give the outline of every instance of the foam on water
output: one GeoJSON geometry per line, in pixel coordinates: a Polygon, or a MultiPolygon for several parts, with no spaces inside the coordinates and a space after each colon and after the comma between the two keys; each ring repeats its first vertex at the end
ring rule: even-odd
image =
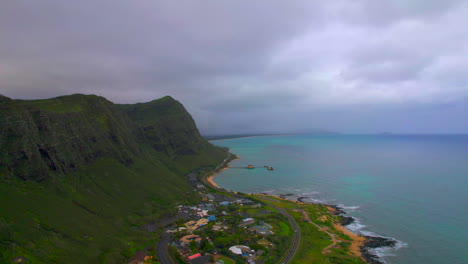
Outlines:
{"type": "Polygon", "coordinates": [[[402,241],[396,240],[396,245],[393,247],[382,247],[368,250],[373,254],[374,254],[380,258],[381,258],[382,261],[382,258],[390,256],[397,256],[396,251],[402,248],[404,248],[408,247],[408,244],[402,241]]]}
{"type": "Polygon", "coordinates": [[[358,219],[354,217],[353,216],[354,222],[349,225],[348,225],[345,227],[354,233],[364,235],[362,231],[362,229],[366,227],[366,225],[360,223],[359,219],[358,219]]]}
{"type": "Polygon", "coordinates": [[[306,202],[320,204],[328,204],[328,202],[324,200],[316,198],[309,197],[305,196],[302,196],[304,201],[306,202]]]}
{"type": "MultiPolygon", "coordinates": [[[[388,256],[395,256],[395,252],[399,249],[408,246],[408,244],[402,241],[396,239],[392,237],[382,235],[368,230],[364,230],[367,226],[361,222],[360,218],[352,217],[355,221],[351,224],[346,226],[346,228],[354,233],[364,236],[379,237],[390,239],[396,241],[395,247],[382,247],[370,249],[368,251],[374,254],[380,258],[388,256]]],[[[352,206],[353,210],[359,208],[359,206],[352,206]]],[[[346,209],[346,206],[340,206],[341,209],[346,209]]]]}
{"type": "Polygon", "coordinates": [[[340,208],[344,209],[342,210],[352,211],[356,210],[360,208],[360,206],[346,206],[342,204],[340,204],[336,205],[340,208]]]}

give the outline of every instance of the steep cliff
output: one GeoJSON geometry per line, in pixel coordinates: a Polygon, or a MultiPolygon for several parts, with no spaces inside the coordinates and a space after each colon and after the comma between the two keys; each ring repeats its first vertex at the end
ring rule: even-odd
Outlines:
{"type": "Polygon", "coordinates": [[[143,103],[131,105],[119,105],[118,107],[128,114],[129,117],[136,122],[143,131],[146,138],[153,148],[158,151],[163,151],[169,156],[185,155],[198,153],[209,146],[208,142],[200,135],[192,118],[186,111],[183,106],[172,98],[167,96],[161,99],[152,101],[148,103],[143,103]]]}
{"type": "Polygon", "coordinates": [[[40,181],[44,180],[53,173],[64,174],[74,169],[79,165],[94,161],[98,157],[112,157],[126,164],[131,164],[133,157],[141,152],[141,148],[138,144],[140,132],[126,115],[115,109],[112,103],[101,97],[80,95],[73,95],[44,100],[27,101],[17,100],[0,100],[0,145],[2,152],[0,156],[0,166],[8,170],[9,174],[25,179],[40,181]]]}
{"type": "Polygon", "coordinates": [[[224,151],[213,146],[201,137],[191,116],[180,103],[170,97],[136,105],[116,105],[102,97],[78,94],[43,100],[14,100],[0,95],[0,263],[7,263],[16,257],[24,257],[31,263],[121,263],[134,251],[152,239],[137,228],[146,222],[160,218],[179,202],[195,199],[183,175],[199,167],[214,166],[227,156],[224,151]]]}

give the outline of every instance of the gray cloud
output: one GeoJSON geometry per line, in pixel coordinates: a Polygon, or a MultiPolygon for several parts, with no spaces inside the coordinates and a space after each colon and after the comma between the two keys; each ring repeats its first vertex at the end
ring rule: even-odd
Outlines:
{"type": "Polygon", "coordinates": [[[466,119],[468,95],[468,33],[464,27],[468,16],[468,4],[463,1],[372,1],[368,0],[300,1],[291,2],[277,1],[166,1],[144,0],[135,1],[103,0],[68,2],[56,0],[5,0],[0,11],[0,93],[15,98],[43,98],[78,92],[100,94],[119,104],[146,101],[169,94],[180,100],[193,114],[202,131],[206,133],[303,131],[319,128],[352,132],[378,132],[382,129],[406,132],[468,132],[468,124],[456,120],[466,119]],[[408,118],[408,112],[430,116],[416,121],[408,118]],[[386,126],[381,120],[392,120],[386,126]],[[437,128],[443,119],[444,128],[437,128]]]}

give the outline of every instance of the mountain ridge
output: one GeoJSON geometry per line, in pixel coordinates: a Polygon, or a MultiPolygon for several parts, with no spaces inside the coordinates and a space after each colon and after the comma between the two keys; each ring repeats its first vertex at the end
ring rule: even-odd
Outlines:
{"type": "Polygon", "coordinates": [[[171,212],[177,203],[198,200],[185,178],[189,172],[201,167],[214,167],[228,155],[224,150],[214,146],[201,137],[193,119],[180,102],[170,97],[132,105],[115,104],[100,96],[75,94],[40,100],[17,100],[0,96],[0,213],[0,262],[8,263],[15,258],[24,257],[32,263],[123,263],[132,253],[157,240],[157,234],[145,234],[137,227],[158,219],[171,212]]]}

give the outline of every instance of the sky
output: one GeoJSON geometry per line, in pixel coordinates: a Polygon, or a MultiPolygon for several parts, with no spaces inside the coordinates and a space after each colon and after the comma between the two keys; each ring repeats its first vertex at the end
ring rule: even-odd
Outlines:
{"type": "Polygon", "coordinates": [[[76,93],[101,95],[116,103],[145,102],[168,95],[180,101],[189,110],[203,134],[268,133],[304,133],[324,130],[345,133],[468,133],[468,1],[450,0],[339,0],[313,1],[256,0],[252,1],[200,0],[86,0],[74,1],[52,0],[2,0],[0,11],[0,94],[17,99],[38,99],[76,93]]]}

